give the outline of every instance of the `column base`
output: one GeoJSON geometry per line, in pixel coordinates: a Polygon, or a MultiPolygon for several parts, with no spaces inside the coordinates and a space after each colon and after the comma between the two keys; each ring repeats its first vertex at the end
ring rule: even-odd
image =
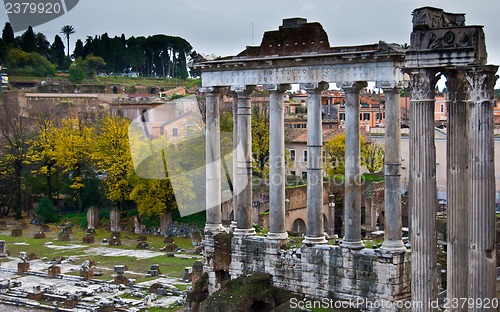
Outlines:
{"type": "Polygon", "coordinates": [[[237,228],[235,229],[234,230],[234,235],[237,236],[252,236],[256,235],[255,229],[254,228],[244,229],[237,228]]]}
{"type": "Polygon", "coordinates": [[[204,231],[205,234],[210,234],[215,235],[224,232],[226,232],[226,229],[220,223],[218,224],[208,224],[208,222],[205,226],[204,231]]]}
{"type": "Polygon", "coordinates": [[[342,244],[341,242],[340,247],[352,249],[361,249],[366,248],[361,240],[359,241],[342,241],[342,244]]]}
{"type": "Polygon", "coordinates": [[[312,237],[306,235],[302,243],[306,245],[327,244],[328,243],[324,236],[312,237]]]}
{"type": "Polygon", "coordinates": [[[380,250],[384,252],[397,253],[402,253],[406,252],[406,248],[401,240],[397,240],[395,241],[385,241],[383,242],[381,247],[380,250]]]}
{"type": "Polygon", "coordinates": [[[287,232],[283,232],[281,233],[268,233],[267,235],[267,239],[270,240],[284,240],[288,239],[288,234],[287,232]]]}
{"type": "Polygon", "coordinates": [[[234,232],[237,227],[237,222],[235,221],[231,221],[230,227],[228,228],[229,232],[234,232]]]}

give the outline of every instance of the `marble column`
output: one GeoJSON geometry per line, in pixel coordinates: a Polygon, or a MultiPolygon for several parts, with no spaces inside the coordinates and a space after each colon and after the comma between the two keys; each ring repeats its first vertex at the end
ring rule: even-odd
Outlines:
{"type": "Polygon", "coordinates": [[[435,85],[439,77],[434,71],[421,69],[413,72],[409,72],[411,93],[410,134],[410,190],[409,194],[410,222],[410,233],[412,254],[411,291],[412,301],[424,303],[419,307],[415,307],[413,311],[431,311],[436,310],[426,304],[437,299],[438,290],[437,279],[437,258],[436,215],[437,201],[436,178],[436,160],[434,118],[435,101],[434,96],[435,85]]]}
{"type": "MultiPolygon", "coordinates": [[[[468,132],[467,126],[468,122],[467,88],[464,71],[453,71],[446,72],[448,94],[447,109],[447,269],[447,297],[451,300],[455,298],[467,298],[468,290],[468,196],[468,132]]],[[[467,307],[458,307],[452,311],[467,311],[467,307]]]]}
{"type": "Polygon", "coordinates": [[[238,163],[237,156],[237,151],[239,142],[238,133],[238,118],[237,114],[238,106],[238,101],[237,94],[233,93],[232,113],[233,121],[232,145],[233,149],[232,153],[232,177],[233,195],[232,199],[233,215],[233,219],[231,220],[230,231],[234,231],[237,226],[236,218],[236,214],[238,207],[237,196],[238,198],[237,185],[237,161],[238,163]]]}
{"type": "Polygon", "coordinates": [[[237,181],[236,185],[237,201],[236,219],[237,223],[237,227],[234,232],[235,235],[255,235],[256,233],[253,227],[252,218],[253,213],[252,208],[252,145],[251,122],[251,102],[250,98],[253,88],[249,87],[237,90],[237,113],[238,125],[237,132],[239,140],[239,145],[237,149],[237,181]]]}
{"type": "Polygon", "coordinates": [[[303,243],[307,245],[322,244],[327,244],[324,234],[323,213],[323,178],[322,155],[322,148],[323,144],[322,135],[322,126],[321,91],[328,89],[328,83],[311,84],[303,85],[300,87],[308,92],[307,102],[307,107],[308,111],[307,118],[307,143],[308,147],[307,162],[307,221],[306,234],[303,243]]]}
{"type": "Polygon", "coordinates": [[[288,234],[285,227],[285,171],[286,167],[285,160],[284,133],[284,92],[291,87],[288,85],[276,85],[269,89],[270,93],[270,153],[269,166],[270,170],[269,183],[269,198],[270,212],[269,217],[270,231],[267,236],[268,239],[277,240],[283,240],[288,238],[288,234]]]}
{"type": "Polygon", "coordinates": [[[359,95],[360,89],[367,86],[367,82],[356,82],[348,84],[341,85],[345,92],[345,192],[344,215],[344,236],[341,246],[352,249],[363,249],[364,245],[361,239],[361,190],[360,159],[360,102],[359,95]]]}
{"type": "Polygon", "coordinates": [[[401,115],[400,100],[401,87],[383,88],[385,96],[385,145],[384,166],[385,188],[384,193],[385,217],[384,228],[385,234],[381,250],[389,252],[404,252],[406,249],[402,240],[402,220],[400,170],[401,166],[401,140],[400,119],[401,115]]]}
{"type": "MultiPolygon", "coordinates": [[[[494,152],[494,113],[495,97],[494,88],[497,77],[495,74],[498,68],[497,66],[480,66],[468,71],[466,76],[469,86],[469,106],[470,112],[468,128],[469,142],[468,156],[469,174],[469,185],[468,200],[469,210],[468,214],[469,224],[469,253],[468,298],[479,300],[484,303],[486,298],[492,299],[496,298],[495,286],[496,282],[496,264],[495,199],[495,175],[494,152]]],[[[477,304],[471,311],[481,311],[488,310],[477,304]]]]}
{"type": "Polygon", "coordinates": [[[220,147],[220,124],[219,111],[220,97],[219,88],[207,88],[204,90],[206,98],[206,218],[205,233],[217,234],[224,231],[221,220],[221,170],[220,147]]]}

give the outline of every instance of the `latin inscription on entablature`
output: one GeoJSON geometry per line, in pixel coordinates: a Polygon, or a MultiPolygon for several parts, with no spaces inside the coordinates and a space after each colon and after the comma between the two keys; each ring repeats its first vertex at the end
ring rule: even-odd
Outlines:
{"type": "Polygon", "coordinates": [[[396,84],[403,79],[399,69],[391,62],[381,63],[346,64],[331,66],[313,66],[273,68],[265,69],[227,70],[202,72],[203,87],[218,86],[279,84],[314,83],[323,81],[328,82],[344,82],[367,81],[390,81],[396,84]]]}

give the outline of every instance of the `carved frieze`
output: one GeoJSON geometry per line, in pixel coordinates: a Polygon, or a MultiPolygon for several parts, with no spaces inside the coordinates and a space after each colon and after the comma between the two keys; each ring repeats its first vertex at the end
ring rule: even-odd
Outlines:
{"type": "Polygon", "coordinates": [[[465,14],[459,14],[449,13],[445,12],[441,9],[429,7],[414,9],[412,23],[413,21],[413,29],[424,29],[441,28],[448,27],[465,26],[465,14]]]}
{"type": "Polygon", "coordinates": [[[427,50],[446,49],[476,48],[485,50],[484,33],[481,26],[468,26],[470,27],[448,28],[432,29],[423,31],[421,30],[413,31],[411,35],[411,49],[427,50]]]}

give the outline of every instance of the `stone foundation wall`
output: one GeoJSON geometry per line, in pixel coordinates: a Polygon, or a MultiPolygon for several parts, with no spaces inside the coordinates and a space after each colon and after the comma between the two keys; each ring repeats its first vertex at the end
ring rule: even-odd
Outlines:
{"type": "MultiPolygon", "coordinates": [[[[354,251],[331,245],[318,245],[314,247],[289,248],[279,242],[270,241],[262,237],[233,237],[231,244],[231,261],[228,274],[232,279],[257,272],[264,272],[273,275],[273,284],[277,287],[310,296],[317,299],[328,298],[347,300],[369,300],[373,302],[387,302],[384,311],[391,310],[386,307],[392,304],[396,312],[395,302],[410,300],[410,275],[411,269],[409,252],[402,254],[383,254],[377,251],[369,249],[354,251]]],[[[219,287],[223,276],[219,271],[216,275],[214,259],[220,258],[216,253],[217,237],[205,237],[205,263],[204,270],[209,274],[209,291],[213,292],[219,287]]]]}

